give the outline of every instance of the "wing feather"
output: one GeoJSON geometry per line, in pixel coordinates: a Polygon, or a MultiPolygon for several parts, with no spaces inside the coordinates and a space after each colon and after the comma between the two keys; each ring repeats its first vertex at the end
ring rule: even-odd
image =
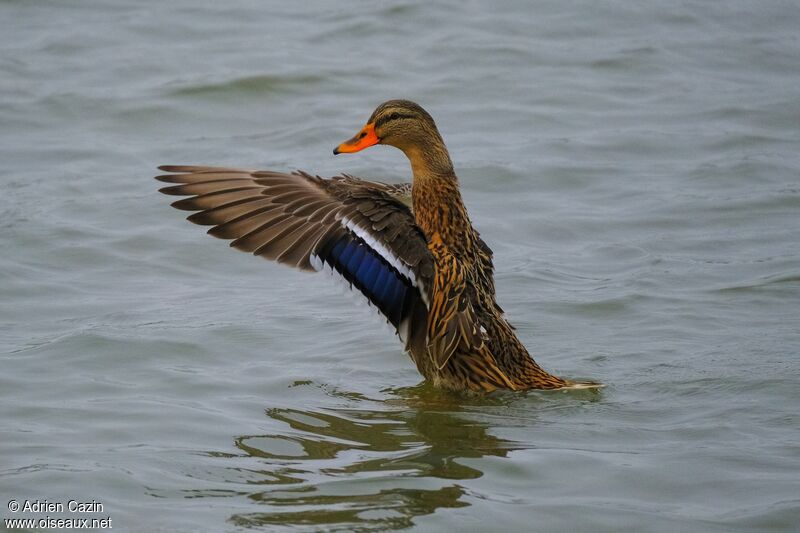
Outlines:
{"type": "Polygon", "coordinates": [[[172,203],[171,205],[176,208],[182,210],[195,211],[206,210],[223,205],[241,201],[258,195],[258,187],[245,187],[232,190],[224,190],[184,199],[172,203]]]}
{"type": "Polygon", "coordinates": [[[214,208],[198,212],[189,216],[188,220],[199,225],[216,225],[226,223],[244,215],[255,212],[272,204],[271,199],[261,196],[257,196],[236,202],[224,204],[214,208]]]}

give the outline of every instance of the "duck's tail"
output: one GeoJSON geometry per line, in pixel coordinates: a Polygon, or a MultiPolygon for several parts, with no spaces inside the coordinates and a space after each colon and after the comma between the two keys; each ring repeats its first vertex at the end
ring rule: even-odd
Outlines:
{"type": "Polygon", "coordinates": [[[605,387],[605,384],[596,382],[566,382],[568,383],[564,386],[556,390],[570,390],[593,389],[600,389],[605,387]]]}

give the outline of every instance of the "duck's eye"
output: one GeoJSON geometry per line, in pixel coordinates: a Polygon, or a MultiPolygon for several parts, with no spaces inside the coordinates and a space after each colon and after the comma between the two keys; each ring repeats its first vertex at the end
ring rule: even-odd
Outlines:
{"type": "Polygon", "coordinates": [[[396,120],[402,117],[401,116],[399,113],[395,112],[389,115],[388,120],[396,120]]]}

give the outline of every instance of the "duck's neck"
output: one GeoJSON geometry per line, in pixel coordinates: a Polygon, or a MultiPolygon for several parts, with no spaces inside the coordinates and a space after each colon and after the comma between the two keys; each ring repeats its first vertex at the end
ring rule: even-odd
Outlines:
{"type": "Polygon", "coordinates": [[[411,162],[413,176],[412,199],[415,218],[418,225],[430,240],[437,232],[445,244],[458,256],[468,252],[472,245],[472,227],[459,189],[459,185],[449,155],[443,146],[430,145],[416,151],[412,149],[406,152],[411,162]]]}
{"type": "Polygon", "coordinates": [[[452,162],[446,148],[440,138],[435,139],[431,139],[423,145],[413,145],[402,149],[411,163],[413,176],[415,181],[420,178],[442,176],[446,177],[451,176],[455,178],[452,162]]]}

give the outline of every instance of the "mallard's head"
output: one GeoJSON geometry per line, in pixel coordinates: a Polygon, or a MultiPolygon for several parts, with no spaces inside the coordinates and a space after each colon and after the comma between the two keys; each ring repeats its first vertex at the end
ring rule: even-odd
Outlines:
{"type": "Polygon", "coordinates": [[[422,107],[415,103],[407,100],[390,100],[379,105],[372,114],[363,128],[352,138],[342,143],[334,149],[334,154],[356,152],[377,144],[383,144],[396,147],[407,153],[415,148],[424,150],[425,146],[435,143],[441,144],[442,140],[432,117],[422,107]]]}

